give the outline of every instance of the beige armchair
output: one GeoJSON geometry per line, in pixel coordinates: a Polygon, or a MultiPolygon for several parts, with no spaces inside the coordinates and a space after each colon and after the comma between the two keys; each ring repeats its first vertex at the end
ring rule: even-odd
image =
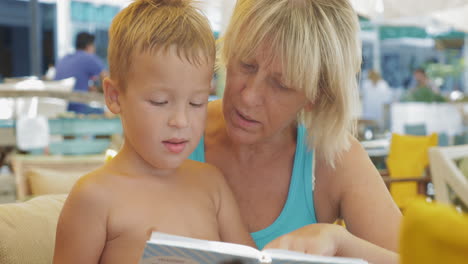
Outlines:
{"type": "Polygon", "coordinates": [[[31,263],[38,264],[48,264],[52,263],[54,249],[56,229],[58,218],[62,207],[67,195],[50,195],[40,196],[26,202],[0,205],[0,263],[5,264],[27,264],[31,263]]]}
{"type": "Polygon", "coordinates": [[[78,178],[105,164],[105,155],[56,156],[38,155],[23,155],[15,154],[11,158],[13,169],[15,176],[17,200],[22,201],[35,196],[49,194],[64,194],[69,192],[78,178]]]}

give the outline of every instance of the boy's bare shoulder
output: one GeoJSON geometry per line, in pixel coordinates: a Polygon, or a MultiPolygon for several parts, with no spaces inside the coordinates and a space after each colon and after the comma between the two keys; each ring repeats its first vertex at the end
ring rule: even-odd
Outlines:
{"type": "Polygon", "coordinates": [[[223,175],[221,171],[216,167],[210,164],[191,160],[187,160],[182,164],[181,168],[185,171],[186,171],[195,176],[201,177],[212,178],[216,178],[223,177],[223,175]]]}
{"type": "Polygon", "coordinates": [[[76,200],[79,200],[83,202],[91,202],[95,203],[108,201],[107,200],[111,197],[108,195],[113,194],[107,183],[109,180],[110,175],[101,168],[99,168],[79,178],[73,187],[69,195],[69,199],[71,197],[76,200]]]}
{"type": "Polygon", "coordinates": [[[227,184],[223,174],[219,169],[214,166],[209,164],[190,160],[186,160],[181,167],[188,183],[189,181],[192,186],[196,186],[198,190],[203,190],[203,192],[211,196],[215,206],[216,210],[219,210],[221,204],[222,198],[226,192],[227,188],[227,184]]]}
{"type": "Polygon", "coordinates": [[[226,181],[221,171],[216,167],[210,164],[190,160],[186,160],[181,167],[183,173],[189,182],[193,182],[193,184],[199,187],[204,189],[208,192],[220,193],[218,192],[224,189],[226,185],[226,181]]]}

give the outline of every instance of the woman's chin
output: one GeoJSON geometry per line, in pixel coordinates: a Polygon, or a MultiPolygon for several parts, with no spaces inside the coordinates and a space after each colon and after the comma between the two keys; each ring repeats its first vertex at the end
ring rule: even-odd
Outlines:
{"type": "Polygon", "coordinates": [[[259,141],[261,137],[259,134],[252,131],[246,131],[240,128],[239,128],[232,126],[227,125],[227,133],[231,141],[237,144],[248,145],[254,144],[258,142],[259,141]]]}

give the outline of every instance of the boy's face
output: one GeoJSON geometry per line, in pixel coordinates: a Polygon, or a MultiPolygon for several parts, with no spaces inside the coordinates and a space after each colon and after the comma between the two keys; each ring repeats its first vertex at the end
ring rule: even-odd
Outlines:
{"type": "Polygon", "coordinates": [[[159,51],[154,54],[148,53],[136,54],[132,59],[132,65],[128,75],[125,92],[120,92],[119,98],[120,112],[126,139],[136,153],[143,159],[154,167],[162,169],[170,169],[178,167],[192,152],[199,142],[205,127],[206,115],[210,86],[213,74],[213,64],[194,65],[190,63],[182,56],[178,58],[175,48],[170,48],[165,52],[159,51]]]}

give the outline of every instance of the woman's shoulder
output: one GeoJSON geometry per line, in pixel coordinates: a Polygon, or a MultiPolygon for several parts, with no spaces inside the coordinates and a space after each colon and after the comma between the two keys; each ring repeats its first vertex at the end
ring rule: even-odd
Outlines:
{"type": "Polygon", "coordinates": [[[325,199],[329,201],[326,205],[336,208],[340,202],[343,193],[349,190],[353,190],[353,185],[358,182],[365,182],[374,172],[367,153],[358,140],[354,137],[350,135],[350,147],[339,155],[335,161],[335,167],[332,167],[323,154],[318,149],[316,152],[316,159],[315,174],[316,180],[315,185],[315,189],[321,198],[318,200],[325,199]],[[334,201],[334,206],[329,204],[334,201]]]}
{"type": "Polygon", "coordinates": [[[333,168],[319,149],[316,152],[316,177],[320,178],[321,177],[325,178],[328,181],[339,182],[343,183],[344,181],[353,180],[348,176],[355,171],[359,171],[365,167],[369,165],[367,161],[369,159],[368,155],[366,151],[357,139],[353,136],[349,134],[349,141],[350,143],[349,148],[343,151],[337,155],[334,166],[333,168]]]}
{"type": "Polygon", "coordinates": [[[208,120],[213,120],[217,119],[222,118],[223,113],[222,112],[222,99],[217,99],[219,100],[210,101],[208,104],[207,112],[207,116],[208,120]]]}
{"type": "Polygon", "coordinates": [[[326,170],[332,171],[336,171],[345,170],[349,167],[354,167],[354,160],[365,158],[369,158],[366,151],[358,140],[350,134],[348,136],[349,147],[341,152],[342,153],[337,154],[335,161],[335,169],[326,161],[325,157],[322,152],[318,149],[316,155],[317,155],[317,159],[323,166],[329,168],[326,170]]]}

